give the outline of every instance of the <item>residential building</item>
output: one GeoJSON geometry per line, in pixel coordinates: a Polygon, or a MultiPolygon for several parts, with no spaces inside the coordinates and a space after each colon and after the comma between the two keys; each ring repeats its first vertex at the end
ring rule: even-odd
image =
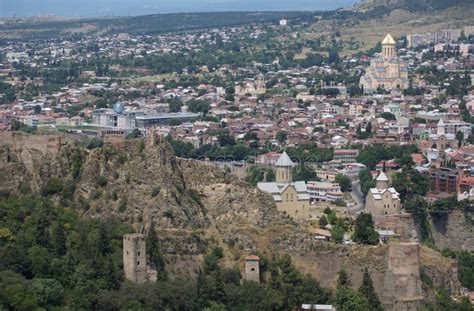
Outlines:
{"type": "Polygon", "coordinates": [[[458,179],[460,175],[460,171],[456,169],[450,168],[441,168],[439,169],[432,169],[430,173],[430,191],[437,193],[453,193],[453,194],[458,192],[458,179]]]}
{"type": "Polygon", "coordinates": [[[343,198],[343,194],[338,183],[324,182],[309,181],[306,186],[307,186],[307,190],[311,200],[314,201],[329,201],[331,202],[343,198]]]}
{"type": "Polygon", "coordinates": [[[359,150],[355,149],[339,149],[334,151],[334,160],[339,161],[343,164],[355,163],[357,158],[359,154],[359,150]]]}

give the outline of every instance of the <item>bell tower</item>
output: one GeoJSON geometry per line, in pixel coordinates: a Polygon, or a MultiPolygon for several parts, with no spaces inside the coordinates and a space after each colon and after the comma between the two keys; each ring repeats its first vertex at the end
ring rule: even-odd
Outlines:
{"type": "Polygon", "coordinates": [[[291,171],[294,165],[294,164],[287,154],[288,153],[284,152],[277,161],[276,164],[276,182],[280,184],[288,184],[292,182],[292,173],[291,171]]]}
{"type": "Polygon", "coordinates": [[[381,43],[382,45],[382,56],[385,58],[396,56],[396,42],[390,34],[389,33],[381,43]]]}

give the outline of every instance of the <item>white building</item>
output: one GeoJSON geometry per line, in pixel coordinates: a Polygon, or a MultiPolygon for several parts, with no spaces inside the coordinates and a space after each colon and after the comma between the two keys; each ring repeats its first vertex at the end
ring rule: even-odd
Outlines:
{"type": "Polygon", "coordinates": [[[312,201],[327,201],[331,202],[343,198],[343,194],[338,183],[327,182],[323,182],[309,181],[306,186],[309,195],[312,201]]]}

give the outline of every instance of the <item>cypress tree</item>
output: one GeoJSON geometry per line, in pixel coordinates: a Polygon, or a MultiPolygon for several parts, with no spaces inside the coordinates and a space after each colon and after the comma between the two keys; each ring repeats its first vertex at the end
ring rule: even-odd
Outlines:
{"type": "Polygon", "coordinates": [[[339,273],[338,284],[338,288],[345,287],[349,287],[351,283],[350,279],[347,273],[344,269],[341,269],[339,273]]]}
{"type": "Polygon", "coordinates": [[[149,257],[150,263],[154,265],[157,271],[158,275],[158,279],[162,280],[166,280],[165,261],[163,256],[159,248],[159,242],[157,237],[157,233],[155,229],[155,225],[153,221],[152,222],[146,238],[146,243],[147,253],[149,257]]]}
{"type": "Polygon", "coordinates": [[[361,285],[359,288],[359,293],[361,293],[367,300],[371,306],[373,311],[374,310],[378,310],[376,311],[382,310],[381,304],[379,299],[375,291],[373,286],[373,282],[367,268],[365,268],[363,276],[363,280],[361,285]]]}
{"type": "Polygon", "coordinates": [[[55,226],[54,231],[54,247],[55,251],[58,256],[64,256],[66,253],[66,239],[62,225],[59,223],[55,226]]]}
{"type": "Polygon", "coordinates": [[[98,246],[99,253],[103,256],[107,255],[111,250],[110,243],[107,230],[105,223],[101,222],[100,225],[99,229],[98,246]]]}

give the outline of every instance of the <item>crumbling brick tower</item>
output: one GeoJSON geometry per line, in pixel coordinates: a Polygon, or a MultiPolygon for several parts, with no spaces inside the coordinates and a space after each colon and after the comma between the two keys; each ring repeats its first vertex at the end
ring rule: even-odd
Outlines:
{"type": "Polygon", "coordinates": [[[128,234],[124,235],[123,240],[123,262],[125,278],[133,282],[138,283],[144,283],[147,279],[147,269],[146,252],[146,248],[145,235],[136,233],[137,234],[128,234]]]}

